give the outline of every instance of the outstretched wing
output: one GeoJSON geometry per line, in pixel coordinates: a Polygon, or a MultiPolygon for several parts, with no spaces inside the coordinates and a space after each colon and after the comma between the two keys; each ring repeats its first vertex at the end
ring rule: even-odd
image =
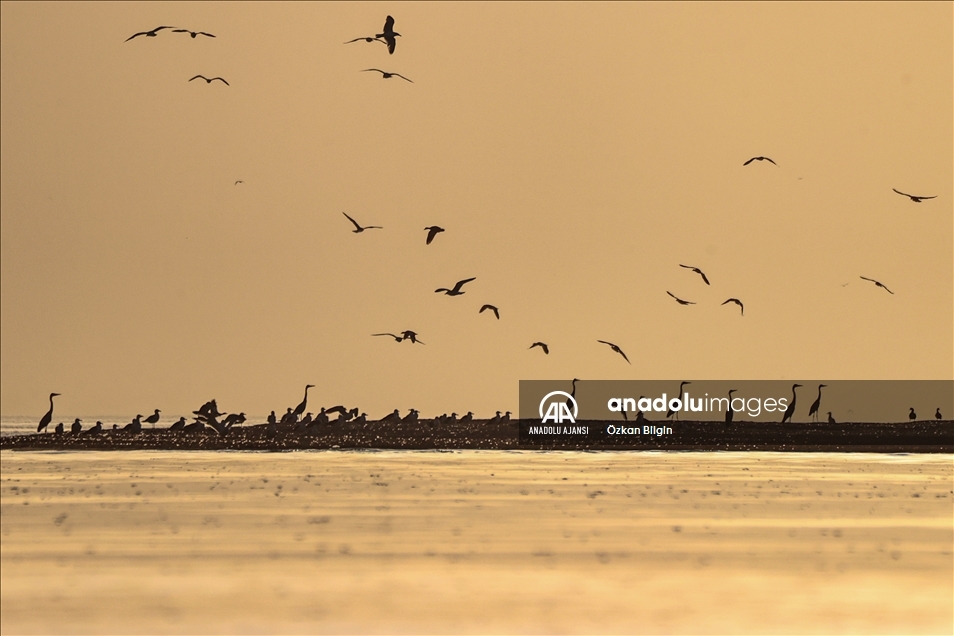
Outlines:
{"type": "Polygon", "coordinates": [[[189,80],[190,82],[194,80],[194,79],[198,79],[200,78],[207,81],[208,82],[209,80],[202,75],[196,75],[189,80]]]}
{"type": "Polygon", "coordinates": [[[748,165],[756,159],[754,156],[753,158],[751,158],[745,162],[744,162],[743,166],[747,166],[748,165]]]}
{"type": "Polygon", "coordinates": [[[144,35],[147,35],[147,32],[140,32],[131,36],[124,41],[127,42],[136,37],[144,35]]]}
{"type": "Polygon", "coordinates": [[[892,188],[893,191],[901,195],[911,198],[913,196],[908,194],[907,194],[892,188]]]}
{"type": "MultiPolygon", "coordinates": [[[[411,83],[413,83],[413,81],[400,74],[396,73],[392,73],[393,76],[396,76],[406,80],[407,81],[411,83]]],[[[389,51],[390,49],[393,53],[393,45],[389,45],[389,51]]]]}
{"type": "Polygon", "coordinates": [[[699,273],[704,281],[707,285],[710,285],[710,283],[706,276],[702,271],[697,269],[697,273],[699,273]]]}
{"type": "Polygon", "coordinates": [[[472,277],[472,278],[465,279],[457,282],[453,290],[454,292],[460,291],[463,285],[476,279],[476,277],[472,277]]]}
{"type": "Polygon", "coordinates": [[[385,33],[393,31],[394,21],[395,23],[393,16],[388,15],[383,29],[385,33]]]}
{"type": "Polygon", "coordinates": [[[357,230],[362,230],[363,228],[351,217],[346,213],[343,212],[344,216],[346,216],[353,224],[357,230]]]}
{"type": "Polygon", "coordinates": [[[221,77],[214,77],[216,78],[211,78],[213,79],[209,81],[213,81],[218,80],[222,82],[226,85],[229,86],[229,84],[226,80],[221,77]]]}

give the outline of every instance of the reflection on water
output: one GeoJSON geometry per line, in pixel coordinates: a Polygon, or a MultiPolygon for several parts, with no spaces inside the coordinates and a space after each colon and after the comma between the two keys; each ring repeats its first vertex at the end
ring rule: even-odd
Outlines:
{"type": "Polygon", "coordinates": [[[580,632],[689,631],[951,632],[954,613],[952,491],[954,464],[950,455],[913,456],[767,453],[391,452],[209,453],[200,452],[20,453],[2,452],[0,588],[3,632],[246,632],[543,631],[580,632]]]}

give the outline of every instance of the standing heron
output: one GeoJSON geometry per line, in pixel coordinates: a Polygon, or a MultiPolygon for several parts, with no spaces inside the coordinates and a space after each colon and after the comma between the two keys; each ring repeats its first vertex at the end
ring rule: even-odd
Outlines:
{"type": "Polygon", "coordinates": [[[568,409],[572,408],[571,404],[575,401],[576,384],[580,379],[574,378],[571,383],[572,386],[570,396],[565,402],[568,409]]]}
{"type": "Polygon", "coordinates": [[[828,386],[825,384],[819,384],[818,389],[818,395],[816,399],[813,403],[810,408],[809,414],[813,419],[813,421],[817,421],[820,406],[821,396],[821,388],[828,386]]]}
{"type": "Polygon", "coordinates": [[[792,392],[793,394],[791,402],[787,408],[783,416],[781,423],[783,424],[788,420],[791,424],[791,419],[794,414],[795,410],[796,400],[796,393],[795,389],[802,386],[802,385],[795,383],[792,387],[792,392]]]}
{"type": "Polygon", "coordinates": [[[307,403],[307,397],[308,389],[312,388],[315,386],[310,384],[305,386],[304,397],[301,403],[292,411],[292,416],[295,418],[291,421],[297,421],[298,419],[305,411],[307,403]]]}
{"type": "MultiPolygon", "coordinates": [[[[678,399],[679,399],[680,403],[682,402],[684,393],[684,386],[692,382],[685,381],[680,383],[680,387],[678,399]]],[[[678,411],[674,411],[670,407],[667,413],[667,419],[675,415],[675,419],[678,420],[678,411]]]]}
{"type": "Polygon", "coordinates": [[[725,415],[725,424],[730,424],[733,422],[734,412],[732,408],[732,394],[738,390],[733,389],[728,392],[728,396],[729,402],[727,411],[725,415]]]}
{"type": "Polygon", "coordinates": [[[50,423],[52,419],[53,411],[53,398],[61,394],[55,393],[51,393],[49,397],[50,407],[48,411],[41,419],[38,426],[37,431],[39,433],[43,431],[50,423]]]}

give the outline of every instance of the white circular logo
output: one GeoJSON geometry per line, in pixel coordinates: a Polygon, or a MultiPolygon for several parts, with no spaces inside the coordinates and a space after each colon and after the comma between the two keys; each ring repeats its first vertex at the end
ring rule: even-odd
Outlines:
{"type": "Polygon", "coordinates": [[[544,396],[539,405],[539,415],[543,423],[551,420],[557,423],[562,423],[564,418],[574,424],[578,414],[578,406],[576,401],[573,396],[563,391],[553,391],[544,396]],[[545,407],[550,399],[555,396],[563,396],[567,399],[562,402],[553,402],[546,409],[545,407]],[[572,414],[568,407],[572,403],[572,414]]]}

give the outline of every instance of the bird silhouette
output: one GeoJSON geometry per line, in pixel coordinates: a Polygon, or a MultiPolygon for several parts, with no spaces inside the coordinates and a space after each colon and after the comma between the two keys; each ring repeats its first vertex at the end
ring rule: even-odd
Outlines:
{"type": "Polygon", "coordinates": [[[380,69],[374,68],[367,69],[363,69],[361,72],[375,71],[381,73],[384,79],[388,79],[395,76],[403,79],[409,82],[413,83],[413,81],[406,77],[398,73],[391,72],[387,72],[380,69]]]}
{"type": "Polygon", "coordinates": [[[781,422],[783,424],[787,421],[791,422],[791,419],[794,414],[795,410],[796,400],[796,393],[795,389],[802,386],[802,385],[795,383],[792,387],[792,392],[793,394],[791,402],[786,409],[781,422]]]}
{"type": "Polygon", "coordinates": [[[417,333],[413,331],[407,330],[402,333],[403,339],[409,340],[414,343],[426,344],[417,339],[417,333]]]}
{"type": "Polygon", "coordinates": [[[894,293],[883,284],[877,280],[869,278],[862,276],[860,276],[861,279],[869,281],[874,283],[878,287],[885,289],[889,293],[893,295],[894,293]]]}
{"type": "Polygon", "coordinates": [[[236,180],[234,183],[234,185],[244,184],[244,181],[242,180],[236,180]]]}
{"type": "Polygon", "coordinates": [[[942,420],[943,418],[939,408],[939,406],[936,410],[935,415],[935,419],[938,420],[942,420]]]}
{"type": "Polygon", "coordinates": [[[731,302],[732,302],[736,304],[740,307],[741,313],[744,317],[744,308],[743,304],[739,299],[735,298],[730,298],[721,304],[724,305],[731,302]]]}
{"type": "Polygon", "coordinates": [[[911,407],[910,410],[908,417],[909,417],[909,420],[913,421],[917,419],[917,415],[913,407],[911,407]]]}
{"type": "Polygon", "coordinates": [[[314,387],[314,385],[307,384],[305,388],[304,393],[304,397],[302,401],[292,412],[295,421],[305,412],[307,403],[307,398],[308,390],[314,387]]]}
{"type": "Polygon", "coordinates": [[[102,433],[103,429],[103,425],[101,421],[97,421],[95,425],[89,429],[86,433],[89,435],[98,435],[102,433]]]}
{"type": "Polygon", "coordinates": [[[396,38],[402,35],[393,30],[394,20],[392,16],[388,15],[382,33],[376,35],[377,38],[382,38],[386,43],[388,48],[389,54],[393,54],[396,44],[396,38]]]}
{"type": "Polygon", "coordinates": [[[179,431],[184,429],[186,425],[186,417],[180,417],[179,420],[172,424],[169,429],[171,431],[179,431]]]}
{"type": "Polygon", "coordinates": [[[403,339],[403,337],[394,334],[389,332],[384,332],[386,333],[382,333],[370,334],[373,336],[389,336],[395,339],[396,342],[400,343],[403,339]]]}
{"type": "Polygon", "coordinates": [[[918,203],[922,202],[923,200],[927,200],[937,198],[937,195],[931,196],[917,196],[904,193],[892,188],[892,190],[900,195],[906,196],[906,197],[910,198],[913,202],[918,203]]]}
{"type": "Polygon", "coordinates": [[[201,35],[213,38],[217,37],[212,34],[205,32],[197,32],[186,29],[176,29],[172,31],[175,33],[189,33],[192,39],[196,39],[197,35],[201,35]]]}
{"type": "Polygon", "coordinates": [[[710,283],[708,279],[701,269],[691,266],[680,264],[680,267],[689,269],[696,273],[700,275],[705,283],[705,284],[709,285],[710,283]]]}
{"type": "Polygon", "coordinates": [[[53,398],[61,394],[55,393],[51,393],[49,397],[50,407],[48,411],[41,419],[38,426],[37,431],[39,433],[43,431],[50,423],[52,419],[53,411],[53,398]]]}
{"type": "Polygon", "coordinates": [[[744,162],[743,166],[747,166],[754,161],[768,161],[777,166],[776,162],[769,157],[761,156],[756,156],[758,157],[753,157],[748,160],[744,162]]]}
{"type": "Polygon", "coordinates": [[[82,426],[80,418],[76,418],[71,426],[71,434],[78,434],[82,432],[82,426]]]}
{"type": "Polygon", "coordinates": [[[203,79],[209,84],[214,81],[218,80],[228,86],[230,85],[224,78],[218,77],[208,78],[202,75],[197,75],[193,77],[188,81],[190,82],[196,79],[203,79]]]}
{"type": "Polygon", "coordinates": [[[541,347],[544,353],[548,355],[549,353],[549,349],[547,344],[542,342],[535,342],[528,348],[531,349],[535,347],[541,347]]]}
{"type": "Polygon", "coordinates": [[[572,409],[572,404],[575,400],[576,383],[581,380],[577,378],[573,378],[571,382],[571,390],[570,397],[565,400],[565,403],[568,409],[572,409]]]}
{"type": "Polygon", "coordinates": [[[360,233],[366,230],[371,229],[383,229],[383,226],[367,226],[363,227],[356,221],[346,213],[343,212],[344,216],[346,216],[356,228],[352,233],[360,233]]]}
{"type": "Polygon", "coordinates": [[[480,309],[478,313],[482,313],[486,310],[491,310],[494,314],[499,321],[500,316],[499,315],[499,311],[497,307],[489,304],[484,304],[480,309]]]}
{"type": "Polygon", "coordinates": [[[444,229],[438,226],[430,226],[423,229],[429,232],[426,239],[426,245],[429,245],[437,234],[445,231],[444,229]]]}
{"type": "Polygon", "coordinates": [[[460,291],[463,285],[476,279],[476,277],[465,279],[457,282],[453,289],[441,288],[436,289],[435,293],[443,292],[449,296],[456,296],[464,294],[466,292],[460,291]]]}
{"type": "Polygon", "coordinates": [[[728,408],[725,415],[725,424],[732,424],[734,416],[734,411],[732,407],[732,394],[738,390],[733,389],[728,392],[728,408]]]}
{"type": "Polygon", "coordinates": [[[811,406],[809,412],[809,416],[813,418],[813,421],[817,421],[821,398],[821,388],[828,386],[825,384],[819,384],[818,389],[818,395],[816,399],[811,406]]]}
{"type": "Polygon", "coordinates": [[[837,423],[831,412],[827,412],[827,420],[828,424],[835,424],[837,423]]]}
{"type": "Polygon", "coordinates": [[[368,36],[360,37],[345,42],[342,44],[347,44],[356,42],[360,41],[371,42],[379,42],[383,44],[387,45],[386,41],[378,37],[368,36]]]}
{"type": "Polygon", "coordinates": [[[160,409],[154,409],[154,413],[146,418],[145,418],[144,422],[152,424],[154,429],[154,425],[159,422],[160,416],[160,409]]]}
{"type": "Polygon", "coordinates": [[[56,425],[54,433],[58,434],[63,434],[65,429],[64,424],[61,422],[56,425]]]}
{"type": "Polygon", "coordinates": [[[597,340],[597,342],[608,345],[611,349],[622,356],[627,362],[627,363],[631,364],[631,363],[625,353],[617,345],[607,341],[597,340]]]}
{"type": "MultiPolygon", "coordinates": [[[[689,381],[684,381],[680,383],[680,387],[679,394],[678,398],[681,404],[683,398],[684,392],[684,386],[692,383],[689,381]]],[[[673,410],[671,406],[667,412],[667,418],[672,417],[674,414],[678,421],[678,411],[673,410]]]]}
{"type": "Polygon", "coordinates": [[[172,26],[160,26],[150,31],[140,32],[133,35],[126,39],[126,43],[127,42],[139,36],[156,37],[159,31],[165,29],[172,29],[177,28],[172,26]]]}
{"type": "Polygon", "coordinates": [[[673,298],[681,305],[688,305],[697,304],[694,302],[690,301],[686,301],[682,299],[679,298],[667,290],[667,294],[671,296],[673,298]]]}

